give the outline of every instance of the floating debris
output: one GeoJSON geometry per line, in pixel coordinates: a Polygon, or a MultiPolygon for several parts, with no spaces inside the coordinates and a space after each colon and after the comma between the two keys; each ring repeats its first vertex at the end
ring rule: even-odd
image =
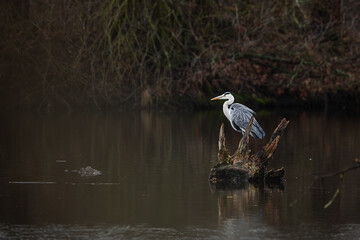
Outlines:
{"type": "Polygon", "coordinates": [[[94,176],[101,175],[101,171],[99,171],[89,166],[88,166],[84,168],[80,168],[80,170],[74,170],[74,172],[78,172],[80,175],[84,177],[89,176],[94,176]]]}
{"type": "Polygon", "coordinates": [[[59,163],[66,163],[67,161],[68,160],[61,159],[57,159],[56,162],[59,163]]]}

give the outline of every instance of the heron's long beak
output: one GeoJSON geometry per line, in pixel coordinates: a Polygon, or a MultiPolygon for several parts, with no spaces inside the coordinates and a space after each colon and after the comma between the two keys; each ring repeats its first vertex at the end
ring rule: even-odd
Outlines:
{"type": "Polygon", "coordinates": [[[224,96],[222,95],[215,97],[209,100],[213,101],[211,100],[215,100],[222,99],[220,98],[224,96]]]}

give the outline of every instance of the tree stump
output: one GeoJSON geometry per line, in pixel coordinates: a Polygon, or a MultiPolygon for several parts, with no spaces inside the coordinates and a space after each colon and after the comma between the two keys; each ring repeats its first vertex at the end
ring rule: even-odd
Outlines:
{"type": "Polygon", "coordinates": [[[266,181],[267,185],[281,183],[284,175],[284,171],[283,167],[276,170],[272,169],[266,172],[266,167],[269,161],[273,156],[278,144],[282,133],[289,123],[285,118],[283,118],[273,133],[269,141],[261,150],[254,154],[251,154],[251,150],[249,150],[249,136],[250,130],[254,117],[252,116],[250,121],[244,134],[240,141],[237,149],[233,156],[230,155],[226,147],[226,141],[224,131],[224,124],[220,125],[219,142],[218,163],[210,170],[209,181],[220,187],[232,187],[241,186],[245,183],[262,184],[266,181]]]}

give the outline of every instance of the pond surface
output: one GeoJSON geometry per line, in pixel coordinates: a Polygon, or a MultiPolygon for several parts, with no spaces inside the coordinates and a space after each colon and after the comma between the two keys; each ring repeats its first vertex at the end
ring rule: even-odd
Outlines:
{"type": "MultiPolygon", "coordinates": [[[[234,132],[220,110],[212,112],[188,113],[115,112],[105,113],[21,113],[4,115],[0,121],[0,239],[203,239],[360,239],[360,169],[347,172],[342,180],[338,176],[315,181],[314,175],[330,173],[355,164],[353,159],[360,156],[360,117],[338,114],[295,112],[258,112],[257,119],[267,134],[267,140],[283,116],[291,120],[280,141],[279,147],[269,167],[285,167],[284,189],[272,189],[266,186],[262,190],[250,185],[247,189],[212,189],[207,180],[210,169],[217,162],[217,138],[220,124],[224,121],[228,147],[234,152],[241,135],[234,132]],[[88,166],[101,171],[101,175],[82,178],[76,170],[88,166]],[[338,188],[339,193],[329,207],[323,208],[333,197],[338,188]]],[[[267,141],[250,141],[253,151],[260,148],[267,141]]]]}

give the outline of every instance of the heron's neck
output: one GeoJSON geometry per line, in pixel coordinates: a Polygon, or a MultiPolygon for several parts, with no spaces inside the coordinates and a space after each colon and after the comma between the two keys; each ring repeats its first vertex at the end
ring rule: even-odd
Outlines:
{"type": "Polygon", "coordinates": [[[230,105],[234,102],[234,98],[233,96],[229,96],[231,97],[226,101],[224,102],[223,107],[223,111],[225,116],[231,121],[230,115],[230,111],[229,109],[230,105]]]}

